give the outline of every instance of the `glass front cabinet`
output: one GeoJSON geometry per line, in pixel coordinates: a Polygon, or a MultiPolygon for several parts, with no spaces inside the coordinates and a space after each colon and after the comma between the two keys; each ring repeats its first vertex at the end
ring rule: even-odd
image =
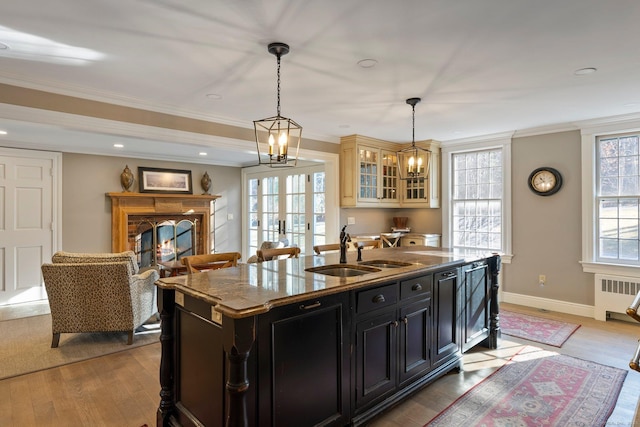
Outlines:
{"type": "Polygon", "coordinates": [[[421,180],[400,180],[398,174],[397,151],[404,148],[407,144],[398,144],[375,139],[359,135],[353,135],[341,138],[340,165],[341,207],[384,207],[397,208],[401,207],[432,208],[439,207],[440,143],[432,140],[416,143],[432,152],[432,158],[429,167],[429,173],[427,179],[421,180]]]}

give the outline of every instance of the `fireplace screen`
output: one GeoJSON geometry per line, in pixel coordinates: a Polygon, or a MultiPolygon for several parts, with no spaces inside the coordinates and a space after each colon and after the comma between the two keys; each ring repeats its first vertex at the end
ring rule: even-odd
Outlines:
{"type": "Polygon", "coordinates": [[[197,248],[198,236],[197,232],[198,218],[180,219],[160,219],[156,218],[152,219],[144,218],[130,224],[130,239],[140,267],[154,266],[160,263],[177,261],[186,256],[198,254],[197,248]]]}

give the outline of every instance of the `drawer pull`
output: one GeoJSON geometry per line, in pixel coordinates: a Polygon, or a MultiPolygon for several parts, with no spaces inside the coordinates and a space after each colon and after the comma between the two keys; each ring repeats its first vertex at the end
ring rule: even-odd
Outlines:
{"type": "Polygon", "coordinates": [[[378,294],[372,298],[372,302],[377,304],[378,303],[382,303],[386,302],[386,300],[383,294],[378,294]]]}
{"type": "Polygon", "coordinates": [[[392,322],[391,321],[390,325],[396,327],[398,327],[399,323],[397,320],[392,322]]]}
{"type": "Polygon", "coordinates": [[[406,326],[408,323],[408,318],[405,316],[402,320],[406,326]]]}
{"type": "Polygon", "coordinates": [[[411,289],[413,291],[421,291],[423,289],[420,283],[417,283],[413,285],[411,289]]]}
{"type": "Polygon", "coordinates": [[[315,303],[308,305],[301,304],[299,307],[301,310],[307,310],[319,307],[321,306],[321,302],[319,301],[315,302],[315,303]]]}
{"type": "Polygon", "coordinates": [[[452,272],[444,273],[443,276],[447,278],[455,277],[457,275],[456,272],[450,271],[452,272]]]}

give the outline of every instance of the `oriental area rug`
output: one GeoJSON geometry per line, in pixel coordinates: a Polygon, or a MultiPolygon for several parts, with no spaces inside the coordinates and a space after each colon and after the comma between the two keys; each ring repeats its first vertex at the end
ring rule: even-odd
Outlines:
{"type": "Polygon", "coordinates": [[[127,332],[91,333],[75,333],[61,334],[59,348],[51,348],[51,315],[47,314],[17,319],[0,321],[0,379],[2,379],[89,359],[158,342],[160,333],[159,322],[152,319],[135,331],[133,345],[127,345],[127,332]]]}
{"type": "Polygon", "coordinates": [[[535,347],[527,346],[507,363],[463,395],[424,427],[484,426],[488,427],[509,426],[551,426],[555,427],[574,426],[604,426],[615,406],[627,371],[543,350],[535,347]]]}
{"type": "Polygon", "coordinates": [[[502,333],[512,336],[540,343],[557,347],[561,347],[564,343],[581,325],[548,319],[508,311],[500,310],[499,324],[502,333]]]}

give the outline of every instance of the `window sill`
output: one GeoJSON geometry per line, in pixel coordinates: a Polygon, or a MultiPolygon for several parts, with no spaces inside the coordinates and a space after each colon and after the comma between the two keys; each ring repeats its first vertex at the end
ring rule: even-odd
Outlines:
{"type": "Polygon", "coordinates": [[[583,272],[587,273],[602,274],[609,274],[625,276],[640,276],[640,266],[636,266],[617,264],[613,264],[590,262],[581,261],[583,272]]]}

